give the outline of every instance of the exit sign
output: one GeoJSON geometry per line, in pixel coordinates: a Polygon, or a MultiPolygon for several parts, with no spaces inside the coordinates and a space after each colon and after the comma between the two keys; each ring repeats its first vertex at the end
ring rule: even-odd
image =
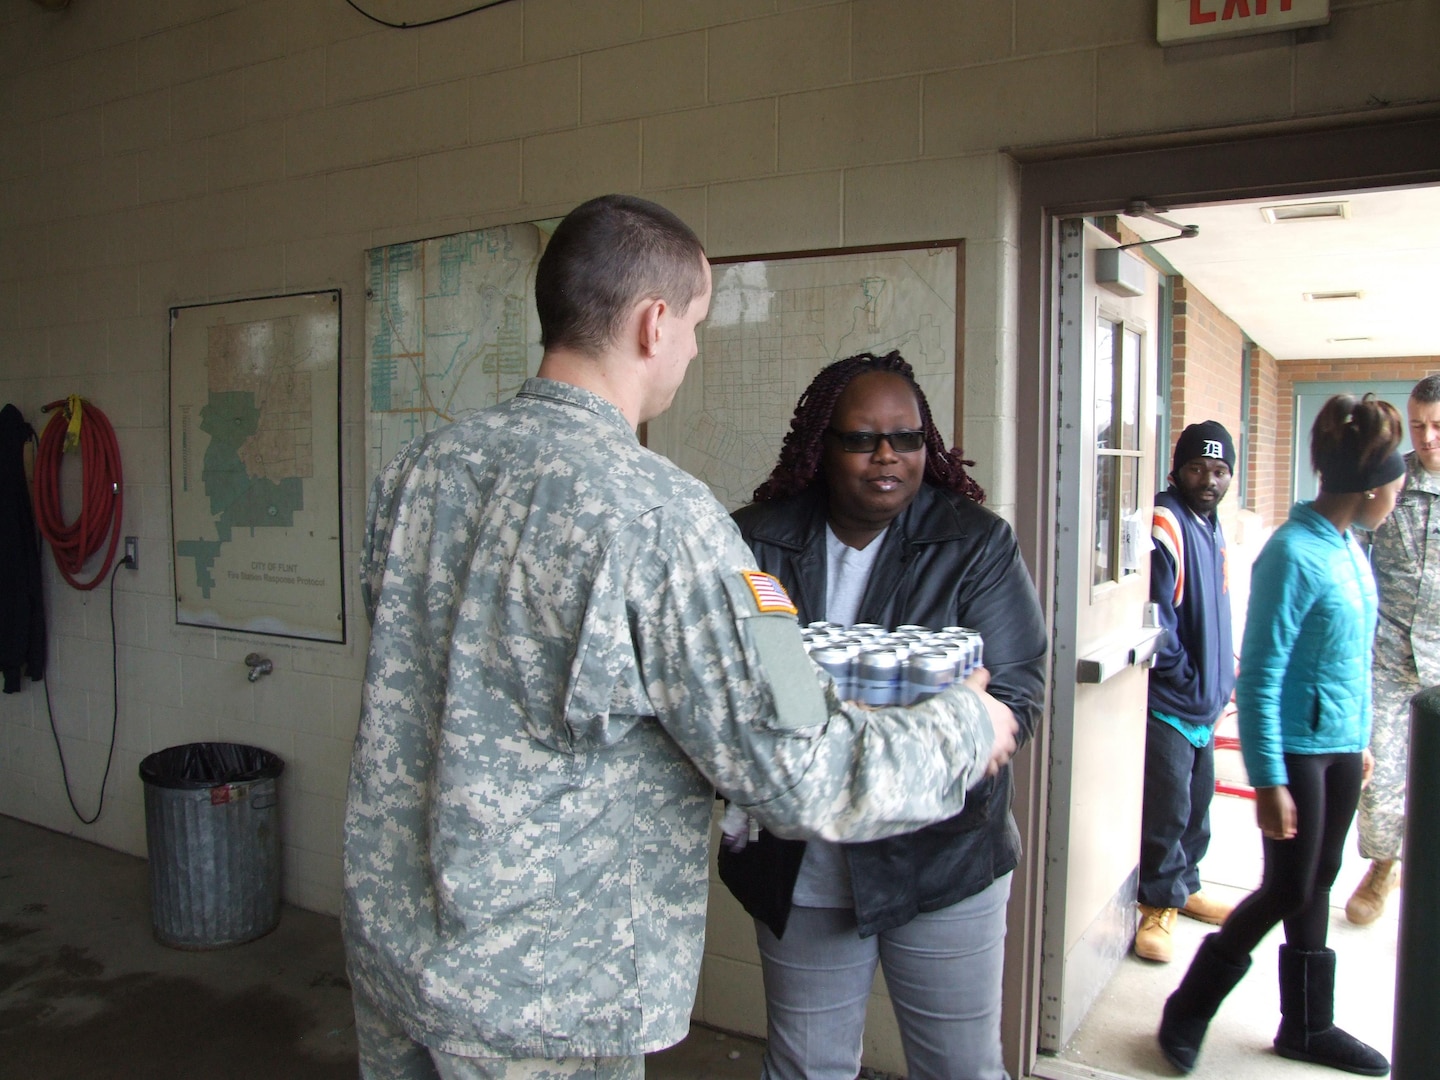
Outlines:
{"type": "Polygon", "coordinates": [[[1192,43],[1205,40],[1266,33],[1325,24],[1329,22],[1329,0],[1157,0],[1157,42],[1162,46],[1192,43]]]}

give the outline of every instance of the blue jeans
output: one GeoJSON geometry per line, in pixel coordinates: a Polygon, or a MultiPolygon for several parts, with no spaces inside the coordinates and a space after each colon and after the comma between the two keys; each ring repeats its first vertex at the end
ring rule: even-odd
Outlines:
{"type": "Polygon", "coordinates": [[[763,923],[756,922],[766,992],[768,1039],[761,1080],[854,1080],[859,1069],[866,1007],[877,963],[882,967],[902,1038],[909,1080],[1007,1080],[1000,1045],[1001,990],[1007,905],[1012,875],[1006,874],[980,893],[941,910],[921,914],[906,924],[867,938],[859,937],[853,910],[793,907],[783,939],[777,939],[763,923]]]}
{"type": "Polygon", "coordinates": [[[1214,741],[1198,749],[1171,725],[1151,715],[1147,720],[1138,894],[1139,903],[1155,907],[1183,907],[1191,894],[1200,889],[1199,864],[1208,849],[1210,837],[1209,812],[1215,784],[1214,741]]]}

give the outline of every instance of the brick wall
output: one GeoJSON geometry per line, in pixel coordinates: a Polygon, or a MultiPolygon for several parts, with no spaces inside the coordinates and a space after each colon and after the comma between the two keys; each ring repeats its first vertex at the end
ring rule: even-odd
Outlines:
{"type": "Polygon", "coordinates": [[[1187,424],[1216,419],[1235,435],[1241,430],[1242,381],[1240,375],[1245,338],[1240,327],[1225,315],[1204,295],[1181,279],[1174,290],[1173,309],[1174,316],[1172,384],[1172,444],[1187,424]]]}
{"type": "MultiPolygon", "coordinates": [[[[1165,451],[1167,464],[1172,457],[1176,442],[1187,424],[1214,419],[1228,428],[1239,452],[1243,423],[1242,418],[1244,333],[1238,325],[1221,312],[1208,298],[1181,278],[1176,278],[1172,302],[1172,348],[1170,441],[1165,451]]],[[[1221,519],[1229,531],[1241,506],[1233,494],[1220,505],[1221,519]]]]}
{"type": "Polygon", "coordinates": [[[1247,467],[1247,495],[1244,508],[1255,512],[1265,525],[1274,525],[1283,519],[1288,502],[1288,490],[1281,482],[1283,478],[1278,455],[1281,447],[1288,445],[1279,429],[1278,416],[1280,395],[1280,367],[1275,357],[1255,345],[1252,349],[1249,413],[1247,420],[1249,447],[1247,467]]]}

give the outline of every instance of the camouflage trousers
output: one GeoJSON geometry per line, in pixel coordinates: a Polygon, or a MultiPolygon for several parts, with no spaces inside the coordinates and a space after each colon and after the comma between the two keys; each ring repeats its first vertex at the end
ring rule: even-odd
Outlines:
{"type": "Polygon", "coordinates": [[[1375,761],[1374,777],[1360,795],[1358,819],[1359,849],[1363,858],[1375,860],[1400,859],[1404,832],[1411,701],[1421,688],[1412,659],[1407,666],[1373,665],[1373,715],[1370,748],[1375,761]]]}
{"type": "Polygon", "coordinates": [[[357,991],[354,1000],[361,1080],[644,1080],[644,1056],[599,1058],[535,1059],[469,1058],[433,1050],[417,1042],[380,1012],[363,994],[357,991]]]}

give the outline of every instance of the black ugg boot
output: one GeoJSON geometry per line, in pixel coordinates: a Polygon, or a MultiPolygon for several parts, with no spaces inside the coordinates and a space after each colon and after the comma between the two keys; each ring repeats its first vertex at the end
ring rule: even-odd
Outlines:
{"type": "Polygon", "coordinates": [[[1249,955],[1239,964],[1221,955],[1216,947],[1219,934],[1211,934],[1205,937],[1179,987],[1166,1001],[1158,1034],[1161,1051],[1173,1067],[1187,1074],[1193,1069],[1209,1024],[1220,1004],[1245,974],[1251,963],[1249,955]]]}
{"type": "Polygon", "coordinates": [[[1283,944],[1279,951],[1279,973],[1282,1020],[1274,1042],[1275,1050],[1283,1057],[1314,1063],[1353,1073],[1370,1076],[1383,1076],[1389,1073],[1390,1065],[1385,1056],[1333,1024],[1333,1000],[1336,954],[1329,948],[1307,952],[1283,944]]]}

